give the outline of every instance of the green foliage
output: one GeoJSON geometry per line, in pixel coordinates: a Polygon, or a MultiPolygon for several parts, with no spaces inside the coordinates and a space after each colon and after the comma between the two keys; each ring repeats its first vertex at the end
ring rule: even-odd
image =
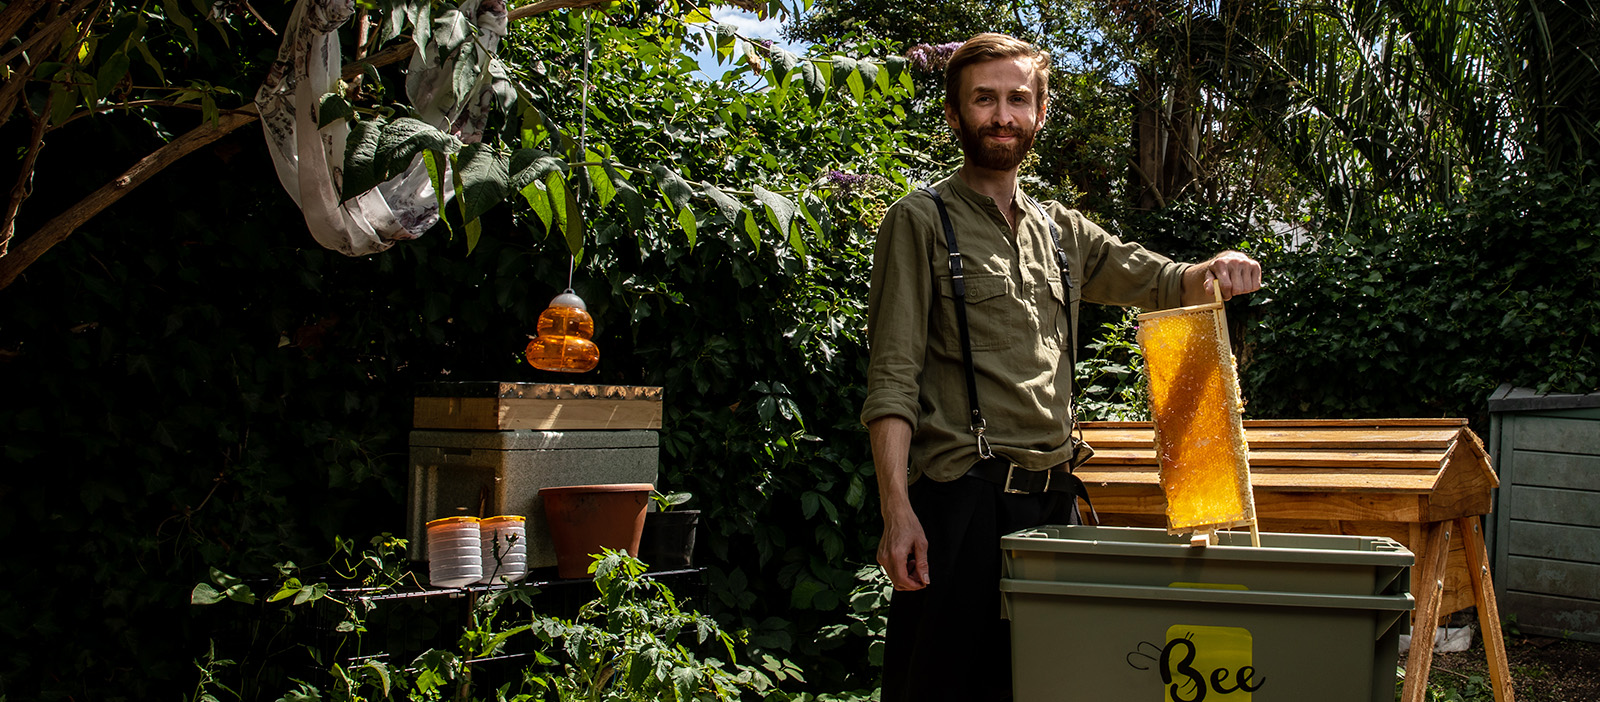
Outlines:
{"type": "Polygon", "coordinates": [[[1528,175],[1508,172],[1480,174],[1471,193],[1456,202],[1441,202],[1397,220],[1353,222],[1347,232],[1333,232],[1298,251],[1286,250],[1267,259],[1270,278],[1264,299],[1254,303],[1261,323],[1248,337],[1243,382],[1253,416],[1466,416],[1483,424],[1486,395],[1502,382],[1557,392],[1588,392],[1600,385],[1600,352],[1593,341],[1600,338],[1600,215],[1600,180],[1581,183],[1562,175],[1528,175]]]}
{"type": "Polygon", "coordinates": [[[711,617],[681,610],[670,589],[644,577],[645,565],[627,555],[608,549],[591,567],[600,596],[581,607],[573,621],[536,615],[531,630],[558,659],[540,658],[557,667],[537,677],[561,700],[594,700],[652,702],[659,700],[737,700],[742,690],[762,690],[771,686],[771,680],[757,671],[735,665],[735,642],[711,617]],[[727,662],[694,654],[693,647],[708,648],[726,655],[727,662]]]}

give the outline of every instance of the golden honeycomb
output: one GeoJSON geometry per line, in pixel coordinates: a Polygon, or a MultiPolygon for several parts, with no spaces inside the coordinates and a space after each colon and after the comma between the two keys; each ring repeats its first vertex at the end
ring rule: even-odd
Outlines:
{"type": "Polygon", "coordinates": [[[1248,450],[1242,426],[1242,405],[1235,366],[1222,320],[1222,305],[1216,304],[1146,314],[1139,317],[1138,338],[1144,354],[1162,488],[1166,498],[1169,533],[1226,528],[1252,522],[1255,514],[1248,467],[1248,450]]]}

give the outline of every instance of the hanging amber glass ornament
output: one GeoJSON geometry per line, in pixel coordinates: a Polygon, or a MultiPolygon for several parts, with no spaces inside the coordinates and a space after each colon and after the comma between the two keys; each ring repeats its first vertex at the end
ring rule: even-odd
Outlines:
{"type": "Polygon", "coordinates": [[[553,299],[548,308],[540,315],[537,325],[537,336],[526,346],[525,357],[529,364],[542,370],[562,372],[586,372],[595,368],[599,358],[599,348],[590,338],[593,333],[593,322],[584,302],[569,288],[553,299]]]}

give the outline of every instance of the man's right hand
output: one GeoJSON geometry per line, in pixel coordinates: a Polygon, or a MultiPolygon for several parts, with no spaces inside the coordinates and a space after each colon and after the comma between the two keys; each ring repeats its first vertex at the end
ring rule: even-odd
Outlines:
{"type": "Polygon", "coordinates": [[[912,591],[922,589],[930,583],[927,555],[928,544],[919,520],[908,507],[893,517],[886,516],[884,532],[878,548],[877,559],[890,578],[896,590],[912,591]]]}

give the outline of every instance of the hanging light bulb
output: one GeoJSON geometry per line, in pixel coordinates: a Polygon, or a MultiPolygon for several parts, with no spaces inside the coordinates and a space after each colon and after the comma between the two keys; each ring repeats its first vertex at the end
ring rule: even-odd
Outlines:
{"type": "Polygon", "coordinates": [[[540,315],[537,325],[537,336],[526,346],[525,357],[529,364],[542,370],[576,373],[590,371],[596,367],[599,357],[599,348],[590,338],[593,333],[593,320],[587,311],[585,302],[569,288],[553,299],[548,308],[540,315]]]}

